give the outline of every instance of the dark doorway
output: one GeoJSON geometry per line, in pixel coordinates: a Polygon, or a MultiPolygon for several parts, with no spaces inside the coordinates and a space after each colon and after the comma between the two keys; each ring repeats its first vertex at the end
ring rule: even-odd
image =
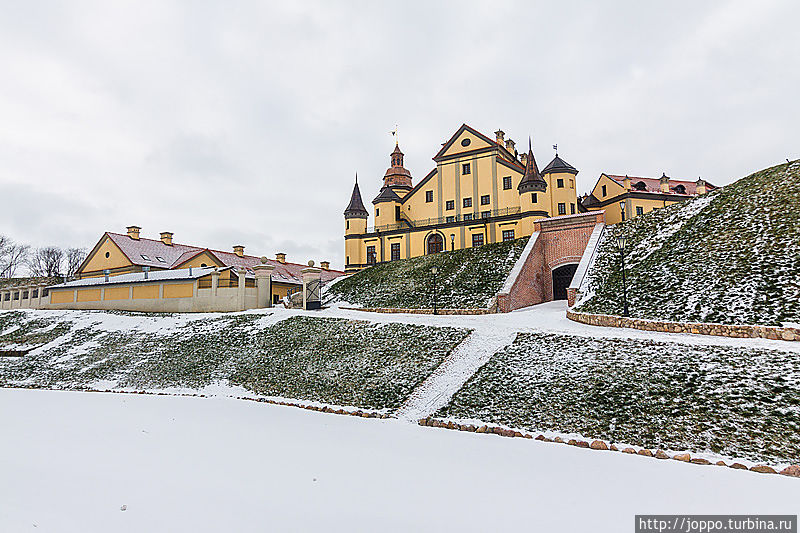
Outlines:
{"type": "Polygon", "coordinates": [[[437,233],[433,233],[428,239],[427,246],[427,254],[433,254],[438,253],[443,251],[443,239],[441,235],[437,233]]]}
{"type": "Polygon", "coordinates": [[[556,268],[552,271],[553,297],[554,300],[567,300],[567,290],[577,269],[578,264],[567,264],[556,268]]]}

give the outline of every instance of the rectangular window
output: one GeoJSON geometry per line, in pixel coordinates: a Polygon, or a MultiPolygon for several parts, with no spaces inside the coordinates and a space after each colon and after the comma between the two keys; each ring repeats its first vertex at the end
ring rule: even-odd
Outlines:
{"type": "Polygon", "coordinates": [[[455,217],[453,216],[447,216],[446,219],[446,223],[451,223],[455,221],[455,217]]]}
{"type": "Polygon", "coordinates": [[[565,215],[566,213],[566,204],[564,203],[558,203],[558,214],[561,215],[565,215]]]}
{"type": "Polygon", "coordinates": [[[15,300],[19,300],[20,293],[18,291],[13,293],[14,295],[13,299],[15,300]]]}
{"type": "Polygon", "coordinates": [[[607,194],[607,189],[606,185],[602,185],[602,196],[606,196],[607,194]]]}
{"type": "Polygon", "coordinates": [[[471,173],[470,163],[466,163],[462,164],[462,175],[467,175],[471,173]]]}
{"type": "Polygon", "coordinates": [[[537,193],[532,193],[532,201],[533,203],[537,203],[538,199],[537,193]]]}
{"type": "Polygon", "coordinates": [[[23,291],[22,295],[22,299],[28,299],[28,291],[26,290],[27,291],[23,291]]]}
{"type": "Polygon", "coordinates": [[[280,302],[280,296],[276,294],[274,294],[273,297],[273,304],[279,304],[280,302]]]}
{"type": "Polygon", "coordinates": [[[11,293],[9,292],[4,294],[4,301],[9,301],[11,296],[11,293]]]}
{"type": "Polygon", "coordinates": [[[484,237],[482,233],[477,233],[479,234],[473,234],[472,237],[472,247],[478,247],[483,245],[484,243],[484,237]]]}
{"type": "Polygon", "coordinates": [[[469,221],[473,220],[473,215],[471,214],[464,214],[463,216],[463,220],[465,221],[469,221]]]}
{"type": "Polygon", "coordinates": [[[391,261],[395,261],[400,259],[400,243],[392,243],[391,246],[391,261]]]}
{"type": "Polygon", "coordinates": [[[349,229],[349,220],[347,220],[346,223],[346,229],[350,230],[349,229]]]}
{"type": "Polygon", "coordinates": [[[429,203],[432,202],[433,202],[433,191],[426,191],[425,201],[429,203]]]}
{"type": "Polygon", "coordinates": [[[641,215],[644,213],[643,206],[636,206],[636,216],[641,215]]]}
{"type": "Polygon", "coordinates": [[[511,178],[512,177],[508,176],[507,177],[503,177],[503,190],[507,190],[512,188],[512,183],[511,178]]]}
{"type": "Polygon", "coordinates": [[[503,241],[510,241],[515,239],[515,232],[512,228],[512,230],[503,230],[502,233],[502,237],[503,241]]]}
{"type": "Polygon", "coordinates": [[[380,212],[379,213],[379,208],[376,208],[375,211],[376,215],[376,219],[378,217],[380,212]]]}
{"type": "Polygon", "coordinates": [[[571,179],[570,178],[569,183],[570,188],[574,188],[574,181],[575,180],[571,179]]]}
{"type": "Polygon", "coordinates": [[[446,210],[453,210],[454,208],[454,200],[450,200],[446,201],[446,210]]]}
{"type": "Polygon", "coordinates": [[[463,206],[464,208],[468,208],[472,207],[472,199],[471,197],[469,198],[464,198],[463,201],[463,206]]]}
{"type": "Polygon", "coordinates": [[[38,298],[38,289],[34,289],[32,292],[31,298],[38,298]]]}
{"type": "Polygon", "coordinates": [[[490,218],[491,214],[491,211],[485,211],[481,212],[481,217],[482,219],[486,219],[490,218]]]}
{"type": "Polygon", "coordinates": [[[564,188],[564,181],[562,178],[558,178],[557,181],[557,187],[560,188],[564,188]]]}
{"type": "Polygon", "coordinates": [[[375,246],[367,246],[367,263],[368,265],[372,265],[376,264],[376,257],[375,246]]]}
{"type": "Polygon", "coordinates": [[[400,206],[395,206],[395,220],[398,221],[400,220],[401,210],[400,206]]]}
{"type": "Polygon", "coordinates": [[[570,208],[571,214],[575,214],[576,212],[576,207],[574,203],[570,203],[570,208]]]}
{"type": "Polygon", "coordinates": [[[483,205],[489,205],[490,203],[490,195],[482,195],[480,201],[482,206],[483,205]]]}

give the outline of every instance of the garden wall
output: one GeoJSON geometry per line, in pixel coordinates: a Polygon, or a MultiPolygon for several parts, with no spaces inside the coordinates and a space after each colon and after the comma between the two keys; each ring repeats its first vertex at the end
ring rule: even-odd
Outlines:
{"type": "Polygon", "coordinates": [[[615,327],[623,327],[651,331],[674,333],[686,333],[743,338],[763,338],[775,340],[800,341],[800,328],[751,325],[735,325],[696,323],[685,323],[665,321],[659,321],[609,315],[583,313],[567,310],[567,318],[574,321],[596,326],[615,327]]]}

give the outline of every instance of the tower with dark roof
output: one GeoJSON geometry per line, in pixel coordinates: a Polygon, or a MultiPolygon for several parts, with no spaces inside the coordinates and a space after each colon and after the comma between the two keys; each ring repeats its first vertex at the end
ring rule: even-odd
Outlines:
{"type": "Polygon", "coordinates": [[[345,269],[348,273],[353,270],[349,268],[349,265],[363,263],[361,244],[357,237],[365,233],[367,228],[367,222],[369,214],[363,202],[358,183],[356,174],[355,182],[349,203],[344,211],[345,225],[345,269]]]}

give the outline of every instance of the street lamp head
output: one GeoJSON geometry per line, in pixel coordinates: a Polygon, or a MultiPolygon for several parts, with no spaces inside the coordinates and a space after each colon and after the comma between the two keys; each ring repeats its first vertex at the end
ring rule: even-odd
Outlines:
{"type": "Polygon", "coordinates": [[[616,241],[618,249],[623,250],[626,248],[627,244],[627,238],[623,235],[619,235],[616,241]]]}
{"type": "Polygon", "coordinates": [[[624,201],[620,201],[619,204],[622,211],[625,211],[625,201],[623,200],[624,201]]]}
{"type": "Polygon", "coordinates": [[[434,275],[438,273],[438,268],[435,266],[434,265],[431,269],[431,271],[434,275]]]}

